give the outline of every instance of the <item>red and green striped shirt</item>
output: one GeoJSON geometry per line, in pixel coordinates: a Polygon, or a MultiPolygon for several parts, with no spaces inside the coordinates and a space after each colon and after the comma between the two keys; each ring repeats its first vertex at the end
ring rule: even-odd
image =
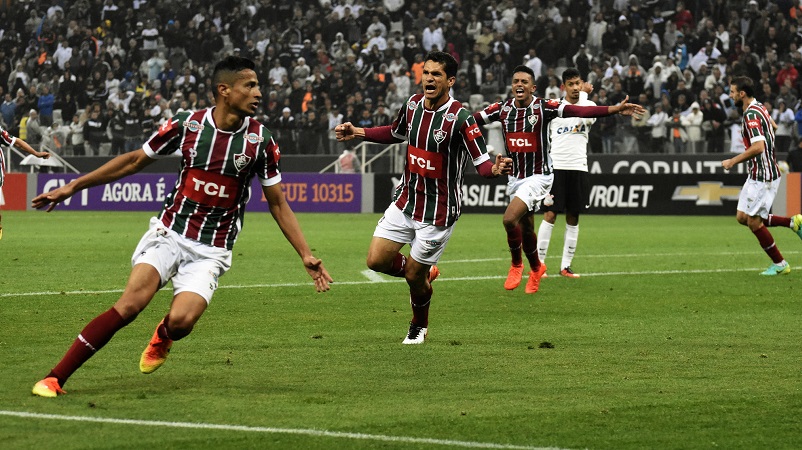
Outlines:
{"type": "Polygon", "coordinates": [[[516,107],[514,98],[501,102],[492,103],[482,110],[474,114],[474,118],[481,125],[497,121],[501,121],[507,155],[513,160],[511,175],[520,179],[539,174],[551,174],[551,167],[549,151],[550,142],[548,134],[550,120],[562,116],[561,102],[556,100],[550,100],[534,97],[529,105],[523,108],[516,107]]]}
{"type": "Polygon", "coordinates": [[[280,157],[279,148],[268,129],[256,120],[247,116],[238,130],[231,132],[217,129],[212,114],[213,108],[197,111],[187,111],[179,113],[163,125],[142,147],[150,158],[163,158],[178,152],[181,156],[181,168],[175,188],[167,197],[159,217],[164,225],[186,237],[212,246],[231,249],[243,225],[244,212],[251,193],[251,181],[256,174],[263,186],[270,186],[282,181],[278,165],[280,157]]]}
{"type": "Polygon", "coordinates": [[[485,142],[480,129],[469,111],[462,107],[461,103],[452,98],[435,111],[424,108],[424,94],[417,94],[410,97],[406,105],[401,108],[391,126],[392,135],[399,140],[406,140],[408,144],[403,176],[395,191],[394,202],[406,215],[419,222],[441,226],[451,226],[459,218],[463,193],[462,188],[465,168],[469,160],[476,166],[489,159],[485,142]]]}
{"type": "Polygon", "coordinates": [[[774,131],[771,122],[770,115],[763,105],[754,99],[743,113],[741,134],[746,149],[754,142],[765,141],[765,151],[747,161],[748,177],[756,181],[767,182],[780,178],[780,172],[776,161],[774,131]]]}
{"type": "MultiPolygon", "coordinates": [[[[17,138],[11,135],[4,129],[0,126],[0,144],[11,147],[14,143],[17,138]]],[[[4,152],[0,149],[0,187],[3,186],[5,170],[5,165],[4,152]]]]}

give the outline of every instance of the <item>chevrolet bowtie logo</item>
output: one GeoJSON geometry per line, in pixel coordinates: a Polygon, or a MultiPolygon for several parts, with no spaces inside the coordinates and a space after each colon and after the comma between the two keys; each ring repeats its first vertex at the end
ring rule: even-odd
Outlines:
{"type": "Polygon", "coordinates": [[[700,182],[695,186],[677,186],[672,196],[672,200],[694,200],[697,206],[718,206],[723,204],[721,200],[738,200],[741,188],[737,186],[724,186],[722,182],[700,182]]]}

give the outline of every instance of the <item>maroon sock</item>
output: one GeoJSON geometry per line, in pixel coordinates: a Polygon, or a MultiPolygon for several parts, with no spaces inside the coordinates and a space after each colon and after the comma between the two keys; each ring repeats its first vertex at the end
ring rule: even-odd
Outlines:
{"type": "Polygon", "coordinates": [[[781,263],[784,259],[776,245],[773,237],[767,228],[764,226],[753,232],[757,238],[761,246],[774,263],[777,264],[781,263]]]}
{"type": "Polygon", "coordinates": [[[169,320],[169,314],[164,317],[162,323],[161,321],[156,331],[158,336],[163,340],[172,340],[169,333],[167,328],[167,324],[169,320]]]}
{"type": "Polygon", "coordinates": [[[428,327],[428,318],[430,302],[433,292],[430,286],[428,293],[421,295],[410,295],[410,301],[413,314],[412,323],[421,327],[428,327]]]}
{"type": "Polygon", "coordinates": [[[70,348],[58,364],[51,371],[47,376],[57,378],[62,387],[69,377],[85,362],[110,341],[114,334],[133,320],[125,321],[113,307],[92,320],[81,332],[70,348]]]}
{"type": "Polygon", "coordinates": [[[522,243],[522,234],[520,226],[517,226],[511,230],[507,229],[507,238],[508,244],[510,251],[513,265],[518,266],[522,265],[522,253],[521,249],[522,243]]]}
{"type": "Polygon", "coordinates": [[[534,271],[538,270],[540,266],[540,262],[538,253],[537,248],[537,237],[535,233],[524,233],[523,236],[523,241],[522,243],[523,251],[529,263],[531,269],[534,271]]]}
{"type": "Polygon", "coordinates": [[[405,278],[405,270],[406,258],[402,253],[397,253],[393,261],[391,268],[385,273],[391,276],[405,278]]]}
{"type": "Polygon", "coordinates": [[[768,219],[762,219],[764,226],[769,227],[777,227],[777,226],[790,228],[792,219],[789,217],[777,216],[769,213],[768,219]]]}

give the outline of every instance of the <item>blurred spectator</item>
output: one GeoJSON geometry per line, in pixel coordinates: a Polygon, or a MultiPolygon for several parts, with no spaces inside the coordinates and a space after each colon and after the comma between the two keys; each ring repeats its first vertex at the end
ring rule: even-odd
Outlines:
{"type": "Polygon", "coordinates": [[[54,95],[50,91],[50,89],[47,85],[43,85],[37,103],[39,115],[39,119],[43,127],[49,127],[53,120],[53,113],[55,101],[54,95]]]}
{"type": "MultiPolygon", "coordinates": [[[[95,104],[91,106],[88,117],[83,126],[83,132],[85,143],[85,154],[88,156],[106,156],[101,153],[101,145],[107,142],[107,132],[108,120],[106,116],[102,114],[101,108],[101,104],[95,104]]],[[[103,153],[106,153],[104,148],[103,153]]]]}
{"type": "Polygon", "coordinates": [[[26,123],[27,137],[23,139],[33,147],[36,148],[42,143],[44,132],[43,128],[40,122],[39,115],[35,109],[31,109],[28,114],[28,118],[26,123]]]}
{"type": "Polygon", "coordinates": [[[52,124],[43,131],[43,139],[41,147],[41,151],[45,151],[62,155],[64,154],[67,147],[67,141],[70,130],[68,126],[63,126],[60,120],[54,120],[52,124]]]}
{"type": "Polygon", "coordinates": [[[701,153],[703,141],[702,125],[704,118],[700,106],[698,102],[693,102],[690,106],[690,112],[685,115],[681,115],[681,122],[686,132],[687,138],[687,146],[690,150],[690,153],[701,153]]]}
{"type": "Polygon", "coordinates": [[[296,124],[295,117],[293,116],[289,107],[284,107],[282,111],[282,115],[277,119],[273,126],[276,134],[276,140],[279,146],[285,153],[290,154],[296,153],[295,142],[295,136],[296,124]]]}
{"type": "Polygon", "coordinates": [[[3,123],[2,128],[9,130],[13,130],[16,125],[15,115],[16,111],[16,102],[14,102],[10,93],[6,92],[4,96],[4,100],[0,107],[0,116],[2,116],[3,123]]]}
{"type": "Polygon", "coordinates": [[[707,152],[720,153],[724,152],[725,128],[726,114],[719,104],[708,99],[704,99],[702,105],[703,120],[702,127],[706,134],[707,148],[707,152]]]}
{"type": "Polygon", "coordinates": [[[85,142],[83,134],[83,122],[78,114],[73,114],[71,123],[69,125],[70,132],[69,139],[70,147],[66,153],[68,155],[82,156],[86,154],[84,146],[85,142]]]}
{"type": "Polygon", "coordinates": [[[772,118],[778,127],[775,131],[775,138],[776,152],[782,153],[789,152],[794,131],[793,127],[795,120],[795,116],[793,111],[787,107],[786,102],[782,97],[777,99],[778,107],[772,111],[772,118]]]}
{"type": "Polygon", "coordinates": [[[668,135],[671,149],[671,153],[677,154],[681,154],[685,153],[686,145],[688,138],[687,132],[683,126],[680,109],[673,109],[673,115],[667,120],[666,125],[668,129],[668,135]]]}
{"type": "Polygon", "coordinates": [[[635,133],[638,146],[638,152],[643,153],[652,152],[651,139],[651,125],[648,123],[651,116],[648,105],[648,95],[645,93],[640,93],[637,103],[643,106],[645,110],[643,114],[639,118],[634,116],[631,119],[631,125],[635,133]]]}

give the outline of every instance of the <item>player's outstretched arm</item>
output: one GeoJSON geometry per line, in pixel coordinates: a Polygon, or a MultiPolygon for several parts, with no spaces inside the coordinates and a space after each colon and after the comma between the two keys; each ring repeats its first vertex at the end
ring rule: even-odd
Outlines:
{"type": "Polygon", "coordinates": [[[37,157],[46,159],[50,157],[50,153],[37,151],[31,147],[28,143],[18,137],[14,142],[15,147],[37,157]]]}
{"type": "Polygon", "coordinates": [[[141,149],[118,156],[97,169],[74,180],[67,184],[52,191],[40,194],[32,200],[32,207],[39,209],[47,206],[47,212],[52,211],[58,203],[69,198],[76,193],[87,188],[108,183],[138,172],[156,160],[149,158],[144,150],[141,149]]]}
{"type": "Polygon", "coordinates": [[[294,213],[285,198],[280,183],[262,188],[268,202],[271,214],[286,238],[300,256],[306,270],[314,281],[317,292],[324,292],[329,290],[329,285],[333,280],[323,265],[323,261],[313,256],[294,213]]]}
{"type": "Polygon", "coordinates": [[[628,103],[629,98],[627,95],[619,104],[610,106],[608,106],[610,114],[619,114],[627,116],[635,116],[636,118],[640,118],[644,111],[644,108],[640,105],[632,103],[628,103]]]}

